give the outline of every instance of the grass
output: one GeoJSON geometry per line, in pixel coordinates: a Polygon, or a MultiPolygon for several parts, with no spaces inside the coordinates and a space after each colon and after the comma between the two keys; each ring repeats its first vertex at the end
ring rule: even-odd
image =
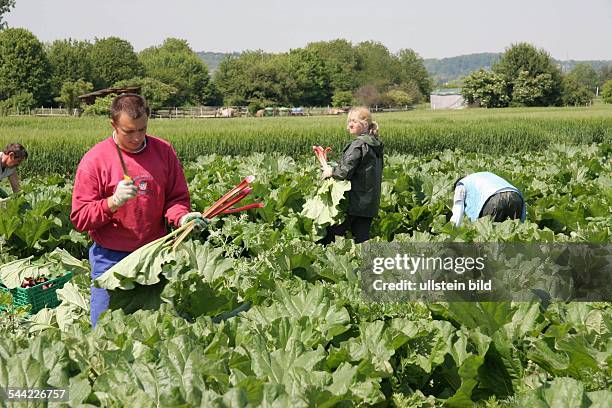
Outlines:
{"type": "MultiPolygon", "coordinates": [[[[542,150],[552,143],[582,144],[612,141],[612,105],[601,104],[583,108],[531,108],[475,109],[456,111],[417,110],[406,112],[375,114],[374,118],[379,124],[386,151],[419,155],[450,149],[498,154],[542,150]]],[[[241,155],[256,152],[277,152],[290,155],[310,154],[310,145],[331,145],[337,153],[350,139],[344,128],[346,116],[320,117],[243,118],[223,119],[154,119],[149,121],[149,133],[171,141],[182,161],[190,161],[203,154],[241,155]]],[[[109,119],[100,117],[66,118],[0,117],[0,146],[13,141],[23,143],[31,155],[20,172],[25,175],[57,173],[72,174],[83,154],[96,143],[111,135],[109,119]]]]}

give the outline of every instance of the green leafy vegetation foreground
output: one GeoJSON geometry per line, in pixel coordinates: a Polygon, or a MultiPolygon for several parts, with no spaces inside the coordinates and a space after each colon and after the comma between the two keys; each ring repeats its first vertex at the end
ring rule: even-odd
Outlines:
{"type": "MultiPolygon", "coordinates": [[[[122,283],[140,282],[134,291],[117,291],[109,311],[92,331],[88,311],[89,271],[83,252],[87,244],[81,234],[74,234],[62,215],[70,202],[70,181],[60,178],[28,180],[18,198],[20,204],[0,213],[0,227],[14,231],[0,246],[2,265],[20,258],[23,271],[70,269],[77,276],[58,293],[62,303],[55,310],[44,309],[28,321],[15,323],[26,312],[17,310],[0,315],[0,384],[33,388],[68,388],[71,405],[108,406],[368,406],[376,404],[412,407],[533,406],[609,407],[612,401],[612,323],[611,303],[369,303],[361,298],[358,247],[342,237],[327,248],[315,243],[323,230],[304,213],[321,182],[315,158],[310,155],[297,158],[259,153],[243,157],[208,155],[185,165],[194,209],[202,211],[248,173],[256,176],[252,195],[267,207],[239,216],[227,216],[215,221],[208,232],[195,233],[173,253],[165,253],[126,271],[122,283]],[[251,309],[231,318],[227,313],[247,303],[251,309]],[[31,216],[36,216],[36,224],[27,224],[31,216]]],[[[554,145],[540,152],[501,155],[444,151],[425,156],[389,155],[383,177],[381,210],[373,229],[374,240],[401,242],[611,242],[612,165],[609,144],[568,146],[554,145]],[[523,191],[530,211],[526,223],[510,220],[495,225],[485,218],[455,229],[446,222],[454,180],[463,173],[494,168],[523,191]]]]}
{"type": "MultiPolygon", "coordinates": [[[[419,111],[379,114],[374,117],[379,122],[386,152],[421,155],[439,152],[445,149],[460,149],[464,151],[497,154],[510,154],[516,152],[540,151],[553,143],[577,144],[612,141],[612,107],[608,105],[596,105],[589,108],[547,108],[481,109],[458,111],[419,111]]],[[[312,145],[330,145],[337,154],[349,139],[344,129],[346,116],[324,117],[244,118],[224,119],[157,119],[149,121],[149,133],[171,141],[182,162],[192,161],[202,154],[247,155],[254,152],[275,153],[290,155],[310,154],[312,145]]],[[[18,169],[22,175],[73,174],[83,154],[97,142],[110,135],[108,118],[51,118],[9,117],[0,119],[0,145],[18,141],[25,145],[32,156],[18,169]]]]}

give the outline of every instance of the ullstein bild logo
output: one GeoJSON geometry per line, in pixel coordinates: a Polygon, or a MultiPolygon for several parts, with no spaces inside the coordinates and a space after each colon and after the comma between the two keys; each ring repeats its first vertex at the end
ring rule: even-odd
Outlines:
{"type": "Polygon", "coordinates": [[[612,272],[612,244],[598,244],[501,243],[367,243],[362,246],[360,274],[363,296],[372,301],[544,301],[612,301],[612,281],[609,277],[612,272]]]}

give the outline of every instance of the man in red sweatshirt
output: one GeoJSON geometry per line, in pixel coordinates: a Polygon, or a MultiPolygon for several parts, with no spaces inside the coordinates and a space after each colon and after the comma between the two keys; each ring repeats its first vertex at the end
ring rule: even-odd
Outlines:
{"type": "MultiPolygon", "coordinates": [[[[146,134],[149,110],[144,98],[135,94],[123,94],[114,99],[111,105],[111,124],[114,130],[113,135],[96,145],[84,155],[77,169],[74,186],[70,218],[77,230],[88,232],[94,242],[89,251],[92,281],[98,277],[134,250],[165,235],[167,230],[164,218],[172,225],[179,226],[194,219],[199,225],[205,222],[200,213],[190,211],[190,198],[182,168],[174,150],[168,142],[146,134]],[[124,172],[117,145],[120,149],[129,178],[124,179],[124,172]]],[[[107,290],[91,287],[91,320],[94,327],[99,316],[109,305],[109,296],[107,290]]]]}

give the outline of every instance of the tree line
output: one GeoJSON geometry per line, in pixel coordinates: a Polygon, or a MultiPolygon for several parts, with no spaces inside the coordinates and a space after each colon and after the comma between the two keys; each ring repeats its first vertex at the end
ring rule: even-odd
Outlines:
{"type": "MultiPolygon", "coordinates": [[[[323,106],[331,104],[342,106],[358,103],[368,105],[410,105],[428,98],[432,84],[421,57],[413,50],[405,49],[393,54],[381,43],[369,41],[355,45],[345,40],[312,43],[305,47],[278,54],[253,51],[226,57],[220,64],[213,79],[207,67],[184,39],[168,38],[160,45],[136,52],[128,41],[115,37],[96,39],[92,42],[69,39],[57,40],[49,44],[43,44],[28,30],[21,28],[6,28],[0,32],[0,110],[41,106],[63,106],[69,109],[79,107],[78,96],[92,91],[109,87],[139,86],[153,109],[165,106],[232,105],[248,105],[253,111],[266,106],[323,106]]],[[[94,113],[106,106],[107,100],[103,100],[87,109],[94,113]]]]}
{"type": "Polygon", "coordinates": [[[603,66],[598,73],[591,65],[583,63],[577,64],[568,74],[563,74],[560,67],[546,51],[527,43],[518,43],[509,47],[493,65],[491,70],[482,69],[471,73],[462,82],[462,94],[469,103],[491,108],[513,106],[558,106],[585,105],[591,102],[599,90],[605,102],[612,103],[612,66],[603,66]]]}
{"type": "MultiPolygon", "coordinates": [[[[0,30],[0,113],[39,106],[61,106],[70,110],[80,107],[79,95],[107,87],[139,86],[154,110],[164,106],[235,105],[246,106],[253,112],[266,106],[348,106],[357,104],[369,106],[407,106],[427,100],[432,89],[432,79],[425,68],[423,60],[414,50],[406,49],[393,53],[380,42],[366,41],[355,44],[343,39],[316,42],[282,53],[267,53],[259,50],[230,55],[221,61],[213,77],[207,67],[184,39],[168,38],[162,44],[136,52],[129,42],[118,37],[98,38],[92,42],[72,39],[63,39],[44,44],[29,31],[22,28],[5,28],[0,30]]],[[[597,87],[602,88],[602,95],[612,101],[612,83],[603,84],[612,78],[612,67],[605,67],[598,73],[591,66],[579,64],[568,74],[563,75],[546,51],[522,42],[507,49],[490,71],[481,70],[469,74],[462,83],[464,96],[471,103],[488,107],[572,105],[589,103],[597,87]]],[[[108,96],[85,108],[87,114],[106,114],[110,100],[108,96]]]]}

